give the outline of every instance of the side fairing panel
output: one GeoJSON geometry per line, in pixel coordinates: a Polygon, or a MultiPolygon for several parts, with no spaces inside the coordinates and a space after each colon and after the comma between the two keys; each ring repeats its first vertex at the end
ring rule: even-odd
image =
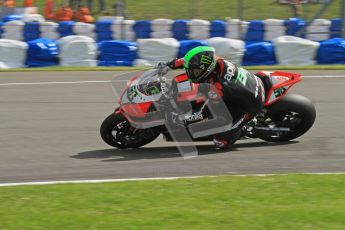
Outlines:
{"type": "Polygon", "coordinates": [[[270,74],[270,79],[272,86],[268,93],[266,96],[265,106],[271,105],[272,104],[284,96],[293,85],[302,80],[301,75],[292,73],[282,72],[274,72],[270,74]]]}

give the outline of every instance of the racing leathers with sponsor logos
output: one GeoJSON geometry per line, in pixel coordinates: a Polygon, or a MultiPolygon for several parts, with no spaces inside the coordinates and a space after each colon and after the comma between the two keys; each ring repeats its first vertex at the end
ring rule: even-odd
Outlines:
{"type": "MultiPolygon", "coordinates": [[[[207,83],[214,86],[212,89],[216,89],[217,92],[208,92],[208,95],[218,95],[224,102],[232,116],[233,120],[233,126],[229,131],[215,135],[214,140],[215,145],[220,149],[226,149],[237,140],[246,134],[248,123],[252,121],[254,117],[262,111],[264,104],[265,96],[265,92],[262,80],[255,75],[244,69],[230,62],[219,57],[216,57],[216,67],[208,79],[207,83]]],[[[174,59],[166,64],[173,69],[183,68],[184,58],[179,59],[174,59]]],[[[209,100],[217,100],[217,97],[208,96],[209,100]]]]}

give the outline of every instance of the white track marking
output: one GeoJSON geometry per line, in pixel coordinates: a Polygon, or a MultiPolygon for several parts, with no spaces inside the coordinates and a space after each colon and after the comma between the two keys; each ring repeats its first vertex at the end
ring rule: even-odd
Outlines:
{"type": "Polygon", "coordinates": [[[302,79],[305,78],[345,78],[345,76],[343,75],[335,75],[331,76],[333,75],[327,76],[314,76],[302,75],[302,79]]]}
{"type": "MultiPolygon", "coordinates": [[[[46,85],[65,84],[83,84],[102,83],[121,82],[125,82],[129,81],[124,79],[120,79],[118,80],[103,80],[85,81],[70,81],[52,82],[23,82],[5,83],[0,83],[0,86],[16,86],[35,85],[46,85]]],[[[345,80],[345,76],[337,75],[333,75],[335,76],[302,76],[302,78],[344,78],[345,80]]]]}
{"type": "Polygon", "coordinates": [[[168,177],[146,178],[139,178],[117,179],[111,179],[89,180],[81,180],[59,181],[53,181],[31,182],[8,183],[0,183],[0,187],[20,186],[37,185],[49,185],[64,184],[95,183],[101,183],[118,182],[141,181],[145,181],[168,180],[187,179],[210,178],[214,178],[220,176],[226,176],[249,177],[261,177],[276,176],[299,175],[344,175],[345,173],[345,172],[330,172],[308,173],[294,173],[286,174],[288,173],[276,174],[233,174],[233,172],[229,173],[231,174],[226,174],[215,176],[190,176],[172,177],[168,177]]]}

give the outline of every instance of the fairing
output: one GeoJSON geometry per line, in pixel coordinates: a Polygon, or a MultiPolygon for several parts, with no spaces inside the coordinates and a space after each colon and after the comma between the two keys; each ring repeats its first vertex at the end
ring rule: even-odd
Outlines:
{"type": "Polygon", "coordinates": [[[288,91],[293,85],[302,80],[300,74],[289,73],[285,72],[270,72],[269,75],[272,86],[268,92],[267,96],[266,94],[265,106],[268,106],[274,103],[278,100],[285,96],[288,91]]]}
{"type": "MultiPolygon", "coordinates": [[[[161,78],[158,77],[158,69],[151,69],[138,76],[135,76],[132,80],[128,82],[127,87],[124,91],[119,102],[120,104],[120,110],[123,115],[129,118],[145,118],[155,102],[159,101],[163,95],[161,86],[161,78]],[[154,90],[149,90],[148,94],[146,89],[150,89],[151,85],[154,90]]],[[[265,106],[269,106],[286,95],[287,92],[293,85],[302,80],[301,75],[292,73],[282,72],[261,72],[266,74],[269,78],[272,86],[268,91],[265,102],[265,106]]],[[[199,96],[198,91],[199,84],[190,82],[186,74],[180,74],[173,79],[173,84],[176,84],[176,98],[177,102],[190,101],[194,101],[197,103],[205,102],[205,97],[199,96]]]]}

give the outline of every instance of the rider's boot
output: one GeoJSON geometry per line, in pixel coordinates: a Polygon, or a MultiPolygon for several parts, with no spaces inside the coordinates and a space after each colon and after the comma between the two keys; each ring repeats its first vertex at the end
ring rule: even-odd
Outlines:
{"type": "Polygon", "coordinates": [[[213,141],[215,145],[216,148],[222,150],[226,150],[238,140],[245,136],[249,130],[250,131],[255,126],[257,121],[254,117],[249,114],[245,114],[241,123],[237,125],[238,126],[234,129],[224,133],[220,134],[214,136],[213,141]]]}

